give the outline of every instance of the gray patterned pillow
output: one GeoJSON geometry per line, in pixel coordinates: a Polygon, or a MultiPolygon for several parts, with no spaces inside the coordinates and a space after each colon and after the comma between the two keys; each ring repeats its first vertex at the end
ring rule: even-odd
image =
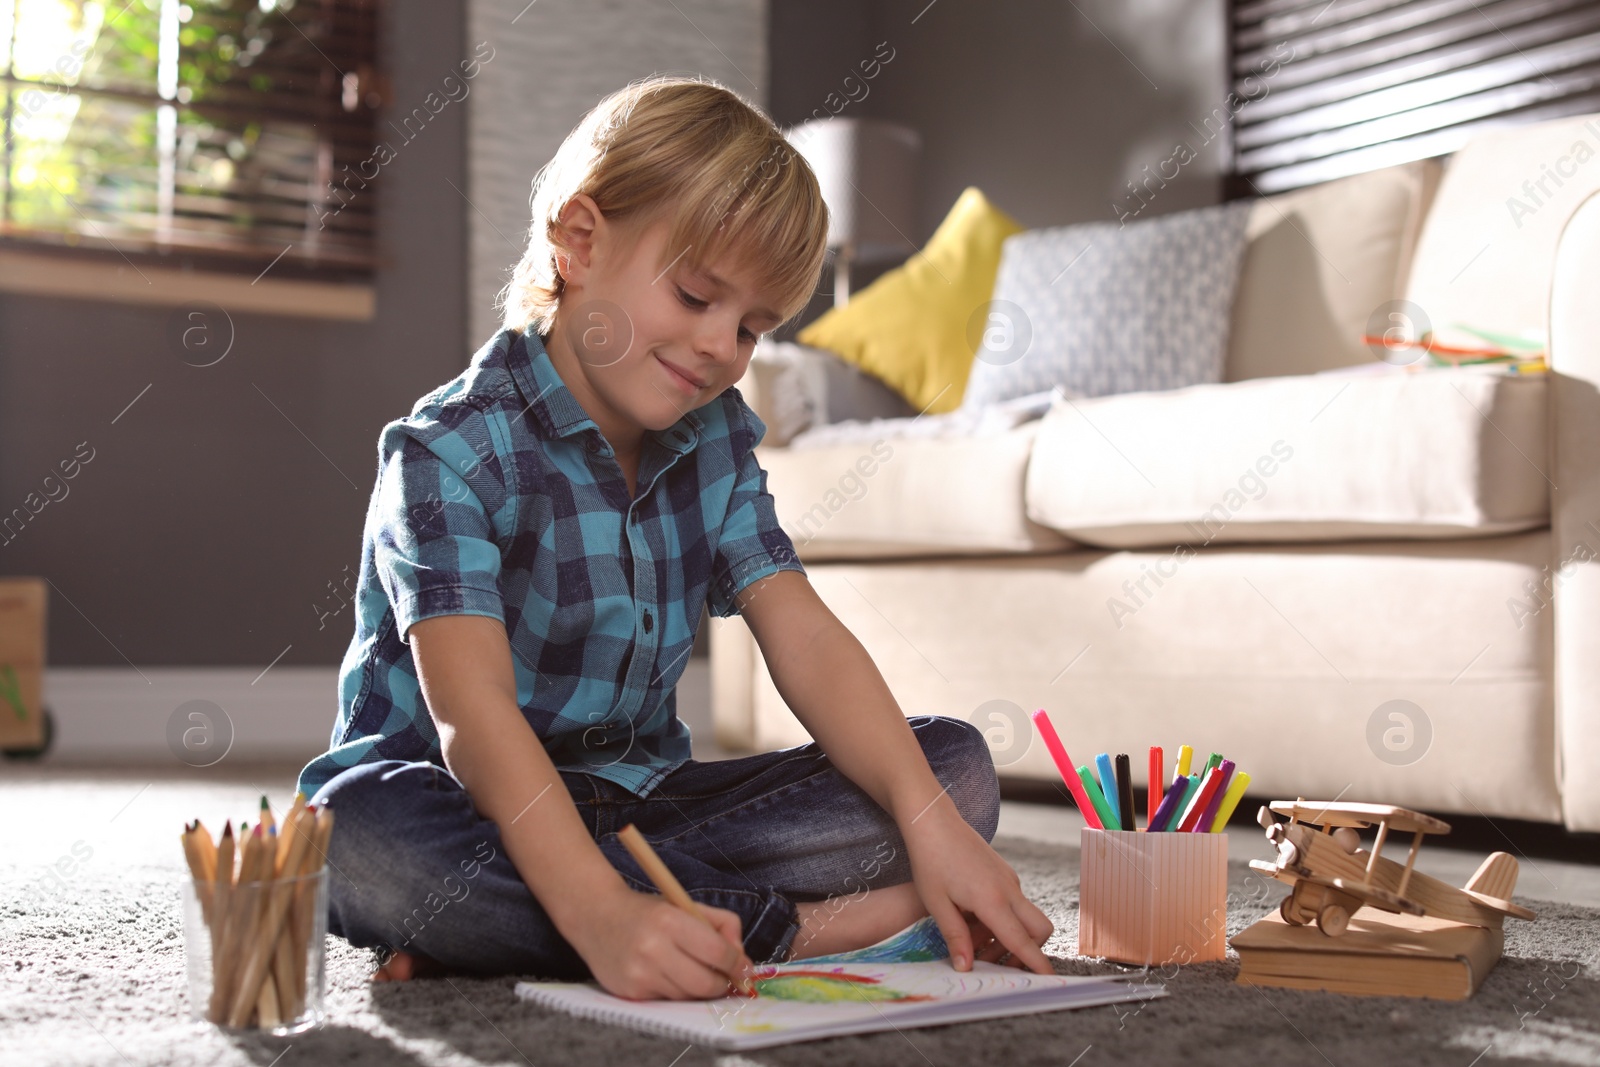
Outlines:
{"type": "Polygon", "coordinates": [[[1060,386],[1070,395],[1090,396],[1176,388],[1221,380],[1230,314],[1251,203],[1242,201],[1130,223],[1098,222],[1024,232],[1006,239],[987,320],[975,316],[974,328],[983,330],[961,405],[968,409],[1060,386]]]}

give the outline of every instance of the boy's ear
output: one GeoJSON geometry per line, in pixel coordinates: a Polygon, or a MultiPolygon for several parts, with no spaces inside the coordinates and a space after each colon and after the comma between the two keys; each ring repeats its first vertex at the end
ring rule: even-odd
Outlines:
{"type": "Polygon", "coordinates": [[[583,276],[592,265],[595,231],[604,219],[595,201],[586,194],[578,193],[568,200],[560,215],[561,241],[556,256],[557,265],[566,284],[582,284],[583,276]]]}

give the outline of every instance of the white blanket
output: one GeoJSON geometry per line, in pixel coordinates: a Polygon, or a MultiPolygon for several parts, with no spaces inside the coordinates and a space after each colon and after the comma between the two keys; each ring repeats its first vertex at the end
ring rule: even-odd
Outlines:
{"type": "Polygon", "coordinates": [[[980,436],[1002,433],[1026,422],[1042,417],[1061,390],[1055,389],[1022,396],[972,410],[962,409],[940,414],[924,414],[903,418],[846,421],[815,426],[795,436],[789,443],[790,449],[813,449],[889,438],[902,439],[980,436]]]}

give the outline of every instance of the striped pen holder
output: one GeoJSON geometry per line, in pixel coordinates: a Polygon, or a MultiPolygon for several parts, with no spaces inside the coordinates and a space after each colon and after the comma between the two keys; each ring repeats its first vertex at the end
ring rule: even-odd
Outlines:
{"type": "Polygon", "coordinates": [[[1085,827],[1081,832],[1081,861],[1078,954],[1149,966],[1225,959],[1226,951],[1227,889],[1227,834],[1110,831],[1085,827]]]}

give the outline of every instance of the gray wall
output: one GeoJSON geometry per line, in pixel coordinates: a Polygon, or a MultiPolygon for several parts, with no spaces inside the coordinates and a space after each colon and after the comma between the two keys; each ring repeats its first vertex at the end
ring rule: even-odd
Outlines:
{"type": "MultiPolygon", "coordinates": [[[[1201,147],[1193,128],[1223,102],[1226,90],[1223,0],[866,0],[772,0],[770,20],[771,114],[786,126],[809,118],[883,42],[895,51],[861,98],[838,113],[904,122],[923,136],[918,242],[927,240],[964,187],[977,184],[993,202],[1030,228],[1116,218],[1114,203],[1131,198],[1124,183],[1169,157],[1179,140],[1201,147]]],[[[1152,199],[1144,216],[1220,201],[1224,141],[1217,137],[1152,199]]],[[[828,299],[818,298],[796,321],[803,324],[826,307],[828,299]]],[[[858,289],[883,269],[858,268],[853,279],[858,289]]]]}
{"type": "MultiPolygon", "coordinates": [[[[222,362],[202,370],[182,363],[166,341],[167,310],[0,293],[0,510],[9,512],[84,441],[95,451],[62,499],[47,505],[0,553],[0,574],[43,574],[52,580],[49,659],[63,666],[265,665],[286,648],[282,665],[336,663],[352,631],[348,608],[319,628],[315,605],[357,565],[363,515],[374,477],[377,435],[382,425],[465,364],[464,203],[450,181],[465,190],[465,107],[452,103],[374,181],[386,265],[377,275],[377,319],[368,323],[334,323],[235,313],[236,345],[222,362]]],[[[460,0],[392,0],[382,46],[393,85],[393,108],[408,113],[471,51],[460,0]]]]}
{"type": "Polygon", "coordinates": [[[492,64],[480,77],[470,121],[468,156],[474,214],[469,218],[471,275],[467,337],[475,346],[499,328],[494,299],[526,245],[532,179],[586,112],[605,96],[635,80],[656,73],[701,74],[714,78],[758,105],[764,105],[767,91],[766,0],[559,0],[471,0],[468,26],[473,37],[503,41],[512,61],[492,64]]]}

